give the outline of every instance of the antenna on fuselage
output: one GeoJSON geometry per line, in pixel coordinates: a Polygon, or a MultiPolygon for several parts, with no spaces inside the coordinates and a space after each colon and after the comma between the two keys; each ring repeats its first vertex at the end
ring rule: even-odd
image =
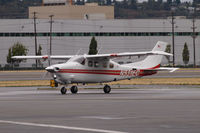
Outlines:
{"type": "Polygon", "coordinates": [[[97,54],[99,54],[102,48],[102,45],[97,52],[97,54]]]}
{"type": "Polygon", "coordinates": [[[80,48],[75,55],[78,55],[82,49],[80,48]]]}

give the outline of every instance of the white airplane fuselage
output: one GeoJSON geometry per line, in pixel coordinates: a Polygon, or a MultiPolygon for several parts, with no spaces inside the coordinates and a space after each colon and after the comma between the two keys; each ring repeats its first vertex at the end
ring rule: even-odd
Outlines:
{"type": "MultiPolygon", "coordinates": [[[[92,61],[85,60],[85,64],[81,64],[78,62],[67,62],[62,64],[58,64],[51,66],[53,69],[57,68],[58,70],[53,74],[56,75],[56,81],[59,82],[67,84],[68,83],[99,83],[115,81],[126,79],[129,79],[137,77],[144,76],[144,73],[140,70],[135,69],[132,67],[121,65],[111,60],[106,62],[102,62],[92,61]],[[91,62],[94,64],[92,66],[88,63],[91,62]]],[[[152,72],[150,75],[153,74],[152,72]]]]}

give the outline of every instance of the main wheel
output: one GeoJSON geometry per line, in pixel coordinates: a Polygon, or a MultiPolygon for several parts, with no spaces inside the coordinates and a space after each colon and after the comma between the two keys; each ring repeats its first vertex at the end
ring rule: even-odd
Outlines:
{"type": "Polygon", "coordinates": [[[78,91],[78,87],[76,86],[72,86],[71,88],[71,92],[74,94],[76,94],[78,91]]]}
{"type": "Polygon", "coordinates": [[[105,85],[103,89],[104,91],[104,93],[110,93],[111,89],[112,88],[108,85],[105,85]]]}
{"type": "Polygon", "coordinates": [[[67,90],[65,87],[62,87],[61,90],[61,94],[66,94],[67,90]]]}

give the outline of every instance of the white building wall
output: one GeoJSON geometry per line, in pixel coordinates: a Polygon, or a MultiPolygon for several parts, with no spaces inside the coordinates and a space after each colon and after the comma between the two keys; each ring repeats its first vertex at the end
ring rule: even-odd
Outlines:
{"type": "MultiPolygon", "coordinates": [[[[151,20],[143,19],[139,19],[137,20],[101,20],[97,21],[79,20],[54,20],[53,27],[53,32],[171,32],[171,20],[163,19],[149,19],[151,20]]],[[[98,43],[98,47],[101,48],[100,54],[101,53],[130,52],[142,51],[151,50],[154,46],[156,42],[160,40],[172,43],[171,36],[114,36],[98,36],[96,38],[98,43]]],[[[62,37],[53,37],[52,46],[53,54],[60,55],[71,55],[76,54],[79,49],[81,49],[81,54],[87,53],[90,41],[92,37],[84,36],[73,37],[69,36],[62,37]]],[[[0,64],[6,64],[6,57],[8,53],[8,50],[14,43],[19,42],[23,43],[29,50],[28,55],[34,55],[35,51],[34,37],[0,37],[0,64]]],[[[33,27],[33,19],[21,19],[19,20],[0,20],[0,33],[19,32],[34,32],[33,27]]],[[[189,48],[190,54],[190,64],[194,63],[193,62],[193,44],[191,36],[175,36],[175,56],[176,64],[183,64],[182,59],[182,53],[183,47],[185,42],[187,42],[189,48]]],[[[191,20],[180,19],[182,20],[176,20],[176,25],[175,32],[192,32],[191,26],[192,24],[191,20]]],[[[49,32],[49,20],[45,19],[37,20],[37,32],[49,32]]],[[[49,43],[49,37],[37,37],[38,41],[38,45],[41,44],[43,49],[42,52],[43,54],[47,54],[47,50],[49,43]]],[[[196,63],[200,66],[200,40],[199,35],[196,39],[196,63]]],[[[197,30],[195,31],[200,32],[200,19],[196,21],[197,30]]],[[[28,63],[34,63],[34,61],[28,61],[28,63]]],[[[164,60],[164,64],[168,61],[164,60]]]]}

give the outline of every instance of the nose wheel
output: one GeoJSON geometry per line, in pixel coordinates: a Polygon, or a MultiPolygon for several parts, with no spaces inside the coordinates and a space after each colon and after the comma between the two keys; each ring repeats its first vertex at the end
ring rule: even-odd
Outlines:
{"type": "Polygon", "coordinates": [[[110,93],[111,89],[112,88],[108,85],[105,85],[103,89],[105,91],[103,92],[107,94],[108,93],[110,93]]]}

